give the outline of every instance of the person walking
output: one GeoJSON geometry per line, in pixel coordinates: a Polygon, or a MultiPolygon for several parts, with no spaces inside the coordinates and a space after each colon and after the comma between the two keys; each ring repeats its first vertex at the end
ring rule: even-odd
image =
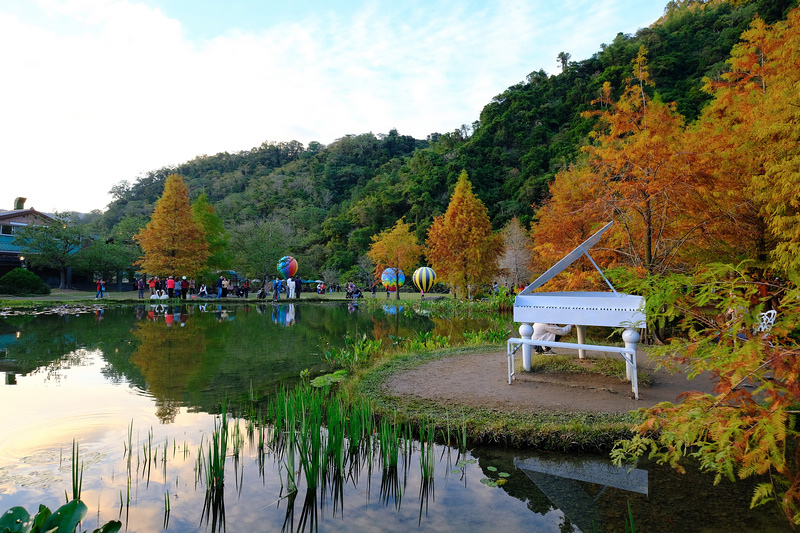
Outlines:
{"type": "Polygon", "coordinates": [[[99,299],[98,298],[102,299],[104,297],[105,287],[105,279],[101,278],[97,280],[96,285],[96,294],[95,299],[99,299]]]}

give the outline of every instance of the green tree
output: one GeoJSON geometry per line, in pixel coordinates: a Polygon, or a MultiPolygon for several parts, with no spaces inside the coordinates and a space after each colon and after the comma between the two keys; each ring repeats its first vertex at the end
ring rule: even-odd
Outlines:
{"type": "Polygon", "coordinates": [[[501,235],[493,233],[486,206],[474,195],[466,171],[462,171],[445,214],[435,218],[428,234],[426,255],[438,278],[452,285],[455,297],[459,292],[468,297],[470,286],[490,282],[499,275],[498,259],[504,249],[501,235]]]}
{"type": "MultiPolygon", "coordinates": [[[[274,220],[255,220],[245,222],[232,228],[231,233],[230,249],[233,256],[233,262],[238,272],[242,272],[249,278],[274,274],[277,272],[277,261],[287,253],[287,244],[292,242],[295,233],[287,224],[274,220]]],[[[298,260],[299,269],[305,266],[298,260]]]]}
{"type": "MultiPolygon", "coordinates": [[[[399,273],[397,269],[402,270],[409,278],[413,269],[418,263],[424,249],[419,243],[409,224],[400,218],[392,228],[372,237],[372,243],[367,255],[375,264],[375,279],[379,280],[382,272],[389,267],[395,268],[395,277],[399,279],[399,273]]],[[[399,280],[396,278],[398,289],[395,297],[400,300],[399,287],[399,280]]]]}
{"type": "Polygon", "coordinates": [[[221,220],[208,200],[206,193],[201,193],[192,205],[192,211],[194,219],[201,224],[204,229],[209,254],[207,262],[207,266],[210,271],[216,271],[230,268],[231,264],[231,253],[228,247],[229,245],[230,235],[225,229],[221,220]]]}
{"type": "Polygon", "coordinates": [[[172,174],[167,178],[162,196],[157,201],[150,222],[134,238],[140,245],[145,255],[135,262],[143,271],[161,276],[184,274],[190,276],[197,276],[205,268],[208,256],[208,247],[203,226],[192,217],[188,189],[180,175],[172,174]]]}
{"type": "Polygon", "coordinates": [[[74,213],[65,212],[63,213],[55,213],[54,222],[47,226],[43,225],[30,225],[20,228],[15,235],[14,244],[20,246],[29,264],[35,268],[50,268],[60,271],[60,283],[59,288],[66,288],[67,269],[75,264],[75,255],[80,248],[84,237],[82,229],[71,222],[74,213]]]}
{"type": "Polygon", "coordinates": [[[131,271],[135,262],[140,255],[135,248],[110,240],[104,241],[100,239],[82,247],[75,257],[74,268],[84,272],[99,273],[108,281],[122,271],[131,271]]]}

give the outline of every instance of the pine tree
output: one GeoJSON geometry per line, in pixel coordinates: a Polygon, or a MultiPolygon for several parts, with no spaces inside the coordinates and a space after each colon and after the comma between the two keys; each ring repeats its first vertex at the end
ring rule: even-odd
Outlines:
{"type": "Polygon", "coordinates": [[[439,279],[452,285],[454,289],[454,296],[460,293],[467,295],[471,286],[493,281],[499,275],[498,260],[504,250],[501,236],[492,232],[488,211],[484,204],[474,194],[466,171],[462,171],[445,214],[435,218],[428,234],[426,256],[439,279]]]}
{"type": "Polygon", "coordinates": [[[133,238],[141,245],[144,255],[136,263],[140,269],[150,274],[161,276],[178,275],[197,276],[205,269],[208,256],[208,245],[203,227],[193,217],[190,205],[188,189],[180,175],[172,174],[166,180],[163,194],[156,203],[150,223],[133,238]]]}

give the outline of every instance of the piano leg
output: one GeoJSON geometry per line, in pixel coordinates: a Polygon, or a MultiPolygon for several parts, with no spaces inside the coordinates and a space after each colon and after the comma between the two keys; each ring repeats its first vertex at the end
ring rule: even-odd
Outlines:
{"type": "MultiPolygon", "coordinates": [[[[526,372],[531,372],[531,344],[522,344],[523,358],[523,367],[526,372]]],[[[527,323],[522,323],[519,328],[520,338],[529,340],[532,338],[533,328],[531,324],[527,323]]]]}
{"type": "Polygon", "coordinates": [[[630,361],[626,358],[626,377],[631,381],[634,398],[638,400],[639,399],[638,390],[638,381],[636,359],[636,351],[640,335],[638,331],[634,329],[625,329],[622,335],[626,348],[634,350],[630,361]]]}
{"type": "MultiPolygon", "coordinates": [[[[586,325],[576,325],[577,335],[578,344],[585,344],[586,329],[586,325]]],[[[585,350],[578,349],[579,359],[583,359],[585,356],[585,350]]]]}

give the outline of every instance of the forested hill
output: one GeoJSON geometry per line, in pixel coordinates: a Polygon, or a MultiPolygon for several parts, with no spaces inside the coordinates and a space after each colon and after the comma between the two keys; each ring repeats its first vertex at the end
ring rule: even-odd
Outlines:
{"type": "Polygon", "coordinates": [[[668,4],[662,19],[632,35],[614,34],[591,58],[572,62],[568,50],[559,55],[563,72],[552,76],[539,69],[491,100],[474,123],[443,134],[433,133],[424,141],[397,133],[348,135],[326,146],[312,142],[307,148],[297,142],[265,143],[252,150],[198,157],[181,165],[152,171],[130,183],[123,182],[111,190],[114,198],[102,220],[103,231],[124,238],[146,223],[168,175],[176,172],[184,177],[193,199],[204,191],[232,236],[232,245],[243,246],[244,235],[261,235],[284,253],[291,253],[311,271],[347,272],[354,276],[372,236],[403,218],[415,225],[418,236],[423,239],[433,218],[444,212],[459,173],[466,168],[476,193],[487,206],[496,230],[516,216],[524,223],[531,223],[535,206],[547,196],[547,185],[562,166],[577,161],[581,146],[588,144],[593,121],[580,115],[591,108],[605,81],[620,90],[640,47],[645,46],[657,97],[675,103],[688,122],[696,118],[709,97],[702,90],[702,77],[719,78],[731,49],[756,14],[771,23],[782,18],[797,0],[757,0],[725,1],[675,0],[668,4]]]}

